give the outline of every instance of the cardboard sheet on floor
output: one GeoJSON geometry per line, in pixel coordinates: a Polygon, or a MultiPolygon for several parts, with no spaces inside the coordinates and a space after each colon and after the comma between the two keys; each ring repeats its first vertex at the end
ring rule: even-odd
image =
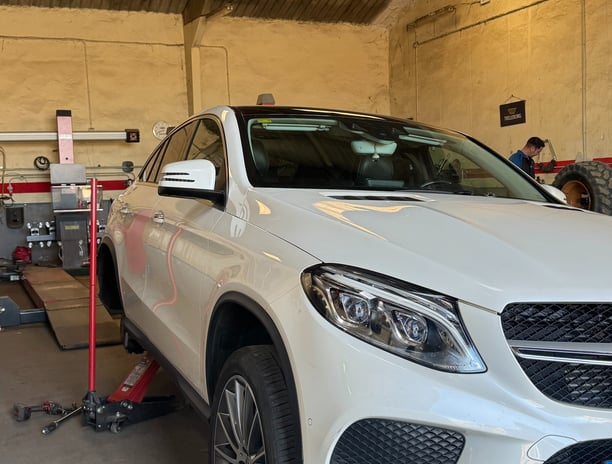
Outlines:
{"type": "MultiPolygon", "coordinates": [[[[25,269],[23,273],[23,283],[30,296],[37,306],[45,309],[51,327],[55,334],[58,343],[62,349],[70,349],[85,348],[89,346],[89,280],[77,279],[62,269],[56,268],[46,268],[33,266],[25,269]]],[[[96,298],[96,346],[117,344],[121,342],[118,321],[113,319],[96,298]]]]}
{"type": "MultiPolygon", "coordinates": [[[[83,348],[89,347],[89,307],[85,306],[66,309],[47,311],[48,319],[52,327],[59,345],[65,350],[83,348]]],[[[116,344],[120,343],[119,327],[118,323],[109,316],[106,310],[103,306],[98,306],[96,312],[96,346],[116,344]]]]}

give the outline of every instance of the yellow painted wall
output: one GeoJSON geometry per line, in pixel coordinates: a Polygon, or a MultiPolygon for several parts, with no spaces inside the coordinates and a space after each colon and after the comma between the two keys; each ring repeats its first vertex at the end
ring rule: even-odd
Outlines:
{"type": "Polygon", "coordinates": [[[273,93],[278,105],[289,105],[327,107],[385,113],[390,112],[389,97],[388,34],[386,28],[338,24],[318,24],[283,21],[266,21],[237,18],[225,18],[205,26],[200,48],[202,97],[200,107],[207,107],[220,102],[239,105],[255,103],[258,93],[273,93]]]}
{"type": "MultiPolygon", "coordinates": [[[[469,133],[506,156],[521,147],[529,136],[535,135],[551,140],[558,157],[563,160],[588,159],[611,156],[612,118],[610,114],[612,73],[612,39],[609,26],[612,22],[612,3],[606,0],[491,0],[482,6],[479,2],[452,3],[445,0],[412,0],[390,31],[390,78],[391,112],[441,126],[452,127],[469,133]],[[518,100],[526,100],[526,124],[500,127],[499,105],[518,100]],[[452,4],[456,9],[450,13],[443,9],[452,4]]],[[[543,153],[543,161],[547,161],[551,155],[549,149],[543,153]]]]}
{"type": "MultiPolygon", "coordinates": [[[[72,110],[73,131],[115,131],[138,127],[142,136],[139,144],[74,141],[74,162],[88,165],[88,174],[103,179],[128,177],[118,168],[125,159],[141,165],[158,142],[152,133],[152,126],[160,119],[174,126],[190,114],[187,58],[191,49],[190,24],[184,28],[181,15],[50,8],[0,7],[0,132],[56,131],[56,109],[72,110]]],[[[326,25],[280,21],[262,21],[234,18],[215,18],[204,24],[199,42],[194,47],[199,59],[195,73],[200,91],[193,105],[194,112],[216,104],[254,104],[259,93],[274,92],[278,104],[334,107],[385,113],[390,111],[388,86],[389,78],[387,32],[385,28],[348,25],[326,25]]],[[[53,163],[59,162],[56,142],[0,142],[6,154],[5,181],[22,182],[49,181],[48,171],[42,172],[33,167],[34,157],[44,155],[53,163]]],[[[50,195],[15,195],[16,202],[50,201],[50,195]]],[[[106,196],[116,196],[117,192],[107,192],[106,196]]]]}

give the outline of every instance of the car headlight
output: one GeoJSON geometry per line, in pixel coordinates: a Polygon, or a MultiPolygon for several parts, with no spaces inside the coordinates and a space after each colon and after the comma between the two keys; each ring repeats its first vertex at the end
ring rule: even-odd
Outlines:
{"type": "Polygon", "coordinates": [[[463,373],[477,373],[486,371],[486,366],[472,342],[460,318],[456,300],[446,296],[390,278],[347,267],[335,265],[323,265],[307,269],[302,275],[302,284],[309,299],[316,309],[330,322],[346,332],[373,345],[423,365],[448,372],[463,373]]]}

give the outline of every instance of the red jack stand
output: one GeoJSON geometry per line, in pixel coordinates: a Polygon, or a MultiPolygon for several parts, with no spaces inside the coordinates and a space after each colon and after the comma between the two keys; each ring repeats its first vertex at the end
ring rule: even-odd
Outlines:
{"type": "Polygon", "coordinates": [[[144,397],[145,393],[159,368],[158,363],[147,355],[143,357],[113,394],[107,397],[99,397],[95,390],[96,308],[96,266],[97,244],[96,239],[97,193],[97,183],[94,177],[91,182],[90,252],[89,309],[89,384],[88,391],[78,408],[75,403],[72,408],[66,409],[51,402],[44,403],[43,406],[25,406],[18,404],[13,407],[16,420],[28,420],[32,411],[41,411],[51,414],[61,414],[60,418],[43,427],[42,432],[45,436],[57,429],[62,422],[81,413],[83,425],[92,425],[96,431],[109,430],[114,433],[118,433],[124,425],[136,423],[173,412],[181,406],[174,396],[144,397]]]}
{"type": "Polygon", "coordinates": [[[137,364],[123,382],[113,394],[105,398],[99,397],[95,390],[95,358],[96,336],[95,314],[96,308],[96,260],[97,250],[96,235],[97,193],[96,179],[93,178],[91,188],[91,202],[90,235],[91,239],[90,264],[90,289],[89,300],[90,304],[89,377],[89,389],[83,400],[83,424],[93,426],[96,431],[109,430],[114,433],[118,433],[123,425],[138,422],[167,414],[177,409],[178,404],[174,397],[152,397],[144,398],[145,392],[159,367],[156,361],[146,356],[137,364]]]}

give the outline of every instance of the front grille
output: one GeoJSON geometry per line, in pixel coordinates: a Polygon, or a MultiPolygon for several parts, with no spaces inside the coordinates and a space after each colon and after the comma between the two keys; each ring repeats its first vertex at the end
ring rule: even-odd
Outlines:
{"type": "Polygon", "coordinates": [[[612,366],[607,355],[586,355],[577,348],[579,343],[603,344],[612,343],[612,303],[592,303],[588,304],[568,303],[515,303],[507,306],[501,314],[502,326],[506,338],[511,345],[520,345],[520,341],[532,343],[528,353],[541,359],[531,359],[526,355],[517,353],[517,360],[524,371],[536,387],[551,399],[572,404],[600,408],[612,408],[612,366]],[[564,352],[550,352],[550,342],[563,343],[564,352]],[[572,344],[576,344],[576,352],[572,351],[572,344]],[[543,349],[544,344],[549,351],[543,349]],[[541,346],[537,342],[543,342],[541,346]]]}
{"type": "Polygon", "coordinates": [[[598,304],[528,303],[509,304],[502,313],[502,326],[507,339],[512,340],[574,342],[612,343],[612,303],[598,304]]]}
{"type": "Polygon", "coordinates": [[[414,464],[452,464],[457,462],[463,449],[465,441],[462,434],[441,428],[381,419],[364,419],[353,424],[344,432],[336,446],[331,460],[331,464],[387,464],[391,463],[414,464]]]}
{"type": "Polygon", "coordinates": [[[524,359],[518,358],[519,363],[536,387],[550,398],[563,402],[579,405],[602,408],[612,408],[612,366],[604,366],[575,364],[524,359]]]}
{"type": "Polygon", "coordinates": [[[612,440],[596,440],[594,441],[582,442],[563,449],[555,454],[543,464],[604,464],[612,461],[612,440]]]}

